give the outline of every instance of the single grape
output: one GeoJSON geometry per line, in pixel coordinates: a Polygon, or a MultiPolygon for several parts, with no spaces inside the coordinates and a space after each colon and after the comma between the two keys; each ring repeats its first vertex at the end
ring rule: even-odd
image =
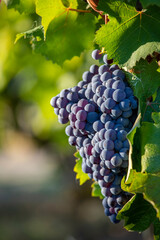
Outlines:
{"type": "Polygon", "coordinates": [[[65,118],[58,116],[58,119],[59,123],[64,124],[66,124],[68,122],[68,118],[65,118]]]}
{"type": "Polygon", "coordinates": [[[59,97],[60,96],[55,96],[57,97],[53,97],[50,101],[51,106],[55,108],[59,108],[58,107],[56,103],[59,97]]]}
{"type": "MultiPolygon", "coordinates": [[[[60,108],[65,108],[68,103],[68,100],[65,98],[58,98],[56,102],[56,103],[59,109],[60,108]]],[[[70,94],[70,93],[69,92],[69,94],[70,94]]],[[[68,95],[67,94],[67,96],[68,96],[68,95]]]]}
{"type": "Polygon", "coordinates": [[[101,153],[100,155],[101,159],[105,161],[106,160],[110,160],[114,154],[114,153],[113,149],[112,151],[109,151],[104,149],[101,153]]]}
{"type": "Polygon", "coordinates": [[[124,90],[125,89],[125,85],[123,81],[119,80],[115,81],[114,82],[112,85],[112,88],[115,89],[119,89],[124,90]]]}
{"type": "Polygon", "coordinates": [[[95,123],[96,119],[97,121],[99,117],[98,113],[94,112],[89,112],[87,115],[87,121],[90,123],[95,123]]]}
{"type": "Polygon", "coordinates": [[[92,74],[98,74],[98,71],[99,67],[97,65],[93,64],[92,66],[91,64],[90,71],[92,74]]]}
{"type": "Polygon", "coordinates": [[[101,65],[99,68],[99,70],[98,70],[100,75],[101,75],[105,72],[109,71],[109,65],[107,64],[103,64],[105,65],[101,65]]]}
{"type": "Polygon", "coordinates": [[[96,120],[93,124],[93,129],[96,131],[100,131],[103,127],[104,129],[104,125],[99,119],[97,122],[96,120]]]}
{"type": "Polygon", "coordinates": [[[107,130],[110,129],[114,129],[115,124],[114,123],[113,121],[107,121],[105,125],[105,129],[107,130]]]}
{"type": "Polygon", "coordinates": [[[89,103],[88,100],[84,99],[82,99],[78,101],[78,106],[83,108],[89,103]]]}
{"type": "Polygon", "coordinates": [[[105,86],[101,85],[99,85],[96,90],[96,92],[97,96],[101,97],[103,94],[106,88],[105,86]]]}
{"type": "Polygon", "coordinates": [[[124,91],[120,89],[116,89],[113,93],[113,99],[117,102],[119,102],[126,98],[126,95],[124,91]]]}
{"type": "Polygon", "coordinates": [[[74,135],[73,132],[73,128],[69,125],[65,128],[65,132],[67,136],[73,136],[74,135]]]}
{"type": "Polygon", "coordinates": [[[116,140],[117,135],[116,131],[112,129],[108,129],[105,134],[105,139],[106,139],[114,141],[116,140]]]}
{"type": "Polygon", "coordinates": [[[114,146],[116,151],[120,151],[120,150],[123,146],[123,145],[122,141],[121,141],[117,139],[114,141],[114,146]]]}
{"type": "Polygon", "coordinates": [[[92,52],[92,58],[96,60],[100,59],[102,56],[102,54],[99,54],[102,52],[100,50],[96,49],[92,52]]]}
{"type": "Polygon", "coordinates": [[[116,153],[112,156],[111,160],[111,164],[115,167],[119,167],[122,163],[122,159],[120,155],[121,154],[116,153]]]}
{"type": "Polygon", "coordinates": [[[127,133],[125,130],[121,130],[119,131],[118,131],[117,135],[117,139],[123,142],[124,141],[125,141],[127,133]]]}
{"type": "Polygon", "coordinates": [[[114,224],[121,222],[117,219],[116,218],[116,214],[111,214],[113,215],[109,216],[110,221],[113,223],[116,223],[114,224]]]}
{"type": "Polygon", "coordinates": [[[114,148],[114,142],[111,140],[104,140],[103,144],[103,148],[109,150],[113,150],[114,148]]]}
{"type": "Polygon", "coordinates": [[[123,100],[119,103],[120,110],[121,109],[123,111],[127,111],[131,109],[131,101],[129,99],[125,99],[123,100]]]}
{"type": "Polygon", "coordinates": [[[111,73],[107,71],[108,72],[104,72],[100,77],[100,79],[102,82],[107,84],[108,80],[111,78],[111,73]]]}
{"type": "Polygon", "coordinates": [[[107,100],[105,102],[105,106],[107,109],[111,109],[115,107],[116,103],[112,98],[107,98],[107,100]]]}
{"type": "Polygon", "coordinates": [[[85,128],[85,125],[86,123],[82,121],[78,120],[75,121],[75,126],[77,129],[81,129],[81,130],[85,128]]]}

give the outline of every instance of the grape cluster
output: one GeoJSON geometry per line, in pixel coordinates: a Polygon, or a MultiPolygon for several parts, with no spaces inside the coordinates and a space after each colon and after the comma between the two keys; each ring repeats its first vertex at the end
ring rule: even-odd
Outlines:
{"type": "Polygon", "coordinates": [[[65,124],[69,121],[70,125],[66,127],[65,131],[69,138],[69,144],[76,147],[80,154],[83,160],[82,167],[83,172],[87,173],[91,179],[97,180],[104,198],[102,202],[105,213],[114,224],[120,222],[115,218],[118,212],[129,199],[130,195],[122,190],[120,185],[122,178],[126,173],[128,165],[128,161],[129,143],[126,136],[132,127],[137,116],[137,100],[134,96],[132,90],[125,79],[125,74],[116,64],[110,65],[106,54],[102,56],[101,51],[97,49],[92,52],[92,58],[97,60],[103,57],[103,66],[92,65],[89,70],[83,73],[82,80],[75,87],[63,90],[55,97],[51,98],[51,104],[54,108],[55,113],[58,115],[58,119],[61,124],[65,124]]]}

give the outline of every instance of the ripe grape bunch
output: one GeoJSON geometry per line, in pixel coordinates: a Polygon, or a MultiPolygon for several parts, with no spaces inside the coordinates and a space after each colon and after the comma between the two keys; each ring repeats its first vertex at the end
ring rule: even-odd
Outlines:
{"type": "Polygon", "coordinates": [[[57,96],[51,99],[51,104],[54,108],[55,113],[58,115],[58,120],[61,124],[65,124],[69,121],[70,125],[66,127],[65,131],[69,138],[69,144],[76,147],[80,154],[83,160],[82,165],[83,172],[88,174],[90,178],[95,180],[99,185],[104,198],[102,202],[105,214],[110,218],[111,222],[116,223],[120,222],[116,218],[118,212],[130,198],[130,195],[121,189],[121,181],[127,170],[128,164],[129,143],[126,137],[127,133],[131,130],[137,116],[137,99],[134,97],[133,92],[126,81],[124,72],[115,64],[109,65],[109,61],[107,58],[107,54],[101,54],[100,50],[97,49],[92,52],[92,58],[96,60],[103,59],[103,63],[101,66],[95,65],[91,65],[89,71],[84,72],[82,78],[78,85],[72,88],[62,90],[57,96]]]}

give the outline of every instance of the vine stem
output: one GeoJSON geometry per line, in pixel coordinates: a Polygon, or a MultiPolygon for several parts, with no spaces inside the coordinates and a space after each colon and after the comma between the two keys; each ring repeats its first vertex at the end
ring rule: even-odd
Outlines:
{"type": "Polygon", "coordinates": [[[89,10],[83,10],[70,8],[65,9],[68,11],[72,11],[84,13],[91,13],[91,11],[89,10]]]}

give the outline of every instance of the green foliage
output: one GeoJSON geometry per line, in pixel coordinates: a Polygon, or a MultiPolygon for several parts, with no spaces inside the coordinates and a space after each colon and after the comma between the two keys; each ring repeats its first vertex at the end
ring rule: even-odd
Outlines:
{"type": "Polygon", "coordinates": [[[150,5],[155,5],[160,6],[160,1],[158,0],[141,0],[141,1],[143,8],[145,8],[149,6],[150,5]]]}
{"type": "MultiPolygon", "coordinates": [[[[102,26],[97,32],[95,40],[100,47],[104,47],[111,58],[114,58],[114,61],[129,68],[132,68],[140,58],[146,58],[147,55],[156,51],[160,51],[160,42],[159,44],[160,35],[157,31],[159,25],[160,17],[160,8],[156,6],[151,6],[145,11],[141,12],[137,12],[134,6],[128,5],[119,1],[116,1],[112,3],[115,5],[115,14],[118,15],[118,20],[114,17],[110,16],[110,20],[107,24],[102,26]]],[[[105,2],[102,3],[105,5],[105,2]]]]}
{"type": "MultiPolygon", "coordinates": [[[[158,70],[158,66],[156,61],[153,61],[150,63],[142,59],[135,65],[134,70],[135,74],[127,73],[128,80],[132,87],[134,91],[134,95],[139,99],[139,103],[141,111],[142,117],[143,115],[143,120],[148,120],[147,119],[146,112],[148,109],[146,108],[150,107],[148,104],[148,98],[152,96],[157,90],[160,85],[160,73],[156,70],[158,70]],[[152,85],[151,83],[152,81],[152,85]]],[[[151,115],[147,117],[149,119],[151,115]]],[[[154,103],[151,103],[151,107],[153,104],[154,103]]]]}
{"type": "Polygon", "coordinates": [[[140,232],[146,230],[154,220],[155,218],[156,220],[156,213],[154,209],[151,205],[150,203],[143,199],[143,195],[141,194],[137,194],[133,196],[119,212],[117,216],[118,219],[122,219],[125,221],[124,226],[126,230],[132,231],[136,231],[140,232]]]}
{"type": "MultiPolygon", "coordinates": [[[[77,13],[75,12],[68,12],[68,9],[67,11],[66,7],[61,0],[47,0],[45,1],[41,0],[37,0],[36,3],[36,13],[42,17],[42,24],[44,27],[45,34],[51,21],[54,20],[62,15],[63,16],[64,14],[64,22],[65,24],[65,19],[70,22],[71,21],[75,21],[75,20],[77,17],[77,13]]],[[[75,0],[69,0],[67,5],[70,5],[67,7],[77,8],[77,1],[75,0]]]]}
{"type": "Polygon", "coordinates": [[[97,182],[93,182],[92,186],[91,184],[92,191],[91,196],[94,197],[99,197],[101,199],[105,198],[104,197],[101,192],[101,189],[98,183],[97,182]]]}
{"type": "Polygon", "coordinates": [[[5,0],[5,2],[7,6],[8,9],[13,8],[21,13],[23,13],[23,12],[27,14],[30,14],[35,12],[35,0],[5,0]]]}
{"type": "Polygon", "coordinates": [[[89,174],[84,173],[82,170],[82,159],[79,153],[80,152],[75,153],[74,157],[75,156],[77,159],[76,158],[76,163],[74,168],[74,172],[76,172],[76,178],[77,180],[78,178],[80,185],[84,184],[86,181],[90,179],[88,175],[89,174]]]}

